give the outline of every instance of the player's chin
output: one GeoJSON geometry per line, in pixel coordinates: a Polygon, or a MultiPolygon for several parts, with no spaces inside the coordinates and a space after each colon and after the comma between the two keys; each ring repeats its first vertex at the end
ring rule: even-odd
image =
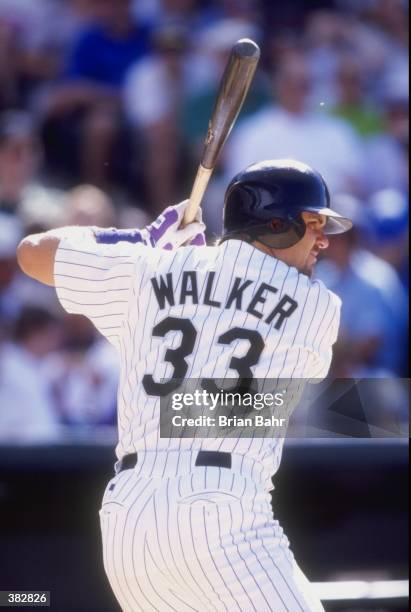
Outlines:
{"type": "Polygon", "coordinates": [[[315,266],[317,262],[317,256],[310,254],[305,263],[304,270],[303,268],[303,273],[310,277],[313,276],[315,270],[315,266]]]}

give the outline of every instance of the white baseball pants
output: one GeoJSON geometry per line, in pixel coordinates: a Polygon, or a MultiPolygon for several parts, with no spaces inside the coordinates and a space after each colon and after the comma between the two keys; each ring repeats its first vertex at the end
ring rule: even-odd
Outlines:
{"type": "MultiPolygon", "coordinates": [[[[216,467],[196,467],[176,470],[175,463],[165,456],[162,467],[146,469],[139,453],[138,467],[118,473],[107,485],[100,512],[105,570],[114,593],[123,611],[194,612],[312,612],[323,611],[322,605],[312,592],[309,582],[302,573],[289,549],[288,541],[277,521],[273,519],[270,496],[263,486],[250,479],[245,468],[242,472],[216,467]]],[[[242,457],[241,466],[247,464],[242,457]]]]}

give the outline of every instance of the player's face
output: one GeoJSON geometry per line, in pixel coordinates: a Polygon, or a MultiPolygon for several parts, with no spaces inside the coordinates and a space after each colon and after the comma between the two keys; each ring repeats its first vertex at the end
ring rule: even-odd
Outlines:
{"type": "Polygon", "coordinates": [[[302,216],[306,224],[306,231],[303,237],[298,243],[291,247],[286,249],[273,249],[274,255],[289,265],[295,267],[301,272],[309,276],[313,274],[314,268],[320,251],[327,248],[329,244],[329,240],[324,233],[324,229],[326,222],[325,216],[319,214],[308,212],[303,212],[302,216]]]}
{"type": "Polygon", "coordinates": [[[302,239],[293,247],[296,251],[292,255],[295,260],[293,264],[299,271],[310,276],[312,275],[320,251],[327,248],[329,244],[329,240],[324,233],[324,228],[326,224],[326,219],[324,215],[308,212],[303,212],[302,216],[306,224],[306,232],[302,239]]]}

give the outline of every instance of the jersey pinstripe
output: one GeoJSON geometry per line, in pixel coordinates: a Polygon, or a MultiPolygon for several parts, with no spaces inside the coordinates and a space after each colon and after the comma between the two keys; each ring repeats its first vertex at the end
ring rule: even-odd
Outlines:
{"type": "Polygon", "coordinates": [[[275,473],[280,461],[282,440],[245,438],[217,439],[164,439],[159,437],[159,397],[147,394],[142,384],[145,375],[150,374],[156,383],[173,376],[173,366],[165,357],[167,349],[176,349],[181,342],[181,331],[171,331],[162,337],[153,336],[153,329],[167,317],[189,320],[195,326],[196,334],[194,348],[186,358],[188,366],[186,376],[192,378],[207,377],[214,378],[237,377],[237,373],[229,369],[231,357],[242,357],[251,344],[247,339],[237,339],[229,344],[218,343],[221,335],[234,328],[257,331],[264,341],[264,348],[257,363],[252,368],[253,376],[260,379],[273,378],[323,379],[328,371],[339,324],[340,300],[318,280],[313,281],[293,268],[240,240],[229,240],[216,247],[185,247],[172,251],[125,243],[106,245],[84,240],[63,240],[55,257],[55,283],[60,302],[67,311],[86,315],[97,328],[118,350],[121,366],[118,399],[119,442],[116,450],[118,458],[130,453],[144,451],[220,450],[252,457],[262,464],[267,474],[275,473]],[[272,314],[284,300],[283,312],[292,311],[290,315],[272,314]],[[157,294],[162,281],[167,288],[159,298],[157,294]]]}

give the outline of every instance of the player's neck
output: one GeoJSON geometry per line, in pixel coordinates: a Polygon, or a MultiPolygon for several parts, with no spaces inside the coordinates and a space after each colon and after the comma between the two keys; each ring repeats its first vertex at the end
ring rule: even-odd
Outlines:
{"type": "Polygon", "coordinates": [[[294,264],[288,260],[287,253],[288,249],[275,249],[264,244],[258,241],[253,241],[251,244],[256,248],[264,253],[269,255],[274,258],[278,259],[290,266],[294,264]]]}
{"type": "Polygon", "coordinates": [[[312,276],[312,271],[310,270],[303,269],[297,264],[295,255],[295,251],[293,248],[281,249],[276,249],[268,246],[258,241],[253,241],[251,244],[256,248],[261,251],[269,255],[274,258],[279,260],[288,266],[296,268],[300,273],[310,277],[312,276]]]}

